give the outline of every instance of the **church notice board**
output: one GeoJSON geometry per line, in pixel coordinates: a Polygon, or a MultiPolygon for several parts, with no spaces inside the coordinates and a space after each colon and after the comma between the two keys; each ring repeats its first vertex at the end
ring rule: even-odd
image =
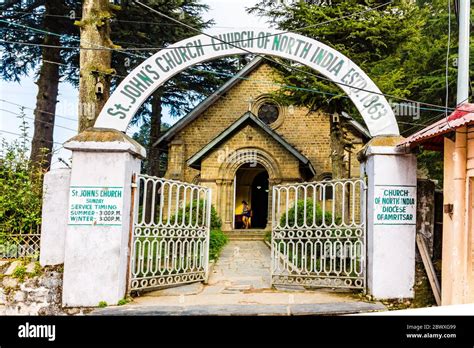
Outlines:
{"type": "Polygon", "coordinates": [[[105,187],[83,186],[70,186],[68,220],[68,225],[80,225],[117,226],[122,225],[123,191],[123,187],[105,187]]]}
{"type": "Polygon", "coordinates": [[[374,189],[374,225],[416,225],[416,186],[376,185],[374,189]]]}

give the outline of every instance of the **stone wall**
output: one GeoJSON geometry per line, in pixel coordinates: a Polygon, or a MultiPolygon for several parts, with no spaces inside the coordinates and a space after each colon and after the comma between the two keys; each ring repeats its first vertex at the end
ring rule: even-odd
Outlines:
{"type": "Polygon", "coordinates": [[[0,261],[0,315],[65,315],[82,314],[90,309],[84,308],[63,308],[61,300],[62,294],[62,280],[63,276],[62,265],[58,266],[53,266],[41,267],[38,262],[28,262],[17,260],[13,261],[0,261]]]}

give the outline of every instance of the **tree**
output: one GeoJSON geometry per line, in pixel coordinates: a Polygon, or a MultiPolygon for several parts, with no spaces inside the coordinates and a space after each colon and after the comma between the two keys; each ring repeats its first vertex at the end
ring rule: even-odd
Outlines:
{"type": "MultiPolygon", "coordinates": [[[[298,27],[297,32],[320,41],[346,55],[363,69],[374,81],[384,93],[402,97],[409,96],[409,91],[406,87],[406,76],[402,61],[408,58],[408,52],[414,43],[421,39],[420,29],[425,21],[422,14],[415,5],[405,1],[397,1],[370,11],[370,7],[376,7],[388,1],[334,0],[329,5],[319,5],[301,1],[289,6],[276,5],[272,0],[262,0],[248,11],[268,18],[269,22],[280,29],[291,31],[298,27]]],[[[342,91],[334,84],[321,79],[319,75],[309,68],[298,68],[298,70],[284,68],[284,75],[281,84],[302,87],[318,90],[325,94],[285,88],[278,94],[281,98],[296,105],[304,105],[312,109],[322,108],[329,112],[348,110],[357,115],[355,108],[342,91]]]]}
{"type": "MultiPolygon", "coordinates": [[[[196,103],[217,89],[228,77],[210,73],[215,71],[226,74],[235,73],[236,67],[232,58],[227,58],[199,65],[194,68],[184,71],[168,81],[155,92],[146,104],[142,107],[133,120],[133,124],[144,125],[150,124],[149,134],[150,138],[147,144],[147,174],[156,176],[160,175],[160,148],[152,146],[159,138],[161,134],[161,120],[163,109],[167,110],[172,116],[181,117],[190,111],[196,103]]],[[[122,10],[116,13],[116,18],[111,21],[112,33],[112,40],[123,48],[153,47],[160,48],[197,34],[195,31],[168,20],[140,6],[124,1],[122,5],[122,10]]],[[[153,8],[167,15],[175,18],[199,30],[203,30],[211,26],[212,22],[203,20],[202,13],[209,8],[197,0],[158,0],[153,2],[153,8]]],[[[118,52],[113,53],[113,67],[119,76],[125,76],[137,65],[151,54],[150,50],[144,49],[141,51],[135,51],[126,55],[118,52]]],[[[113,81],[114,87],[122,80],[118,78],[113,81]]]]}
{"type": "Polygon", "coordinates": [[[80,55],[79,103],[79,132],[94,126],[95,121],[110,95],[110,78],[114,71],[111,67],[112,56],[111,49],[117,48],[112,42],[110,36],[110,19],[113,17],[112,10],[115,6],[110,4],[108,0],[83,0],[82,19],[74,24],[80,27],[80,40],[81,48],[80,55]]]}
{"type": "MultiPolygon", "coordinates": [[[[267,17],[270,23],[283,30],[312,26],[297,32],[316,39],[342,52],[359,65],[374,81],[385,94],[442,106],[437,108],[428,107],[421,111],[420,119],[399,118],[399,124],[402,134],[407,135],[445,115],[443,108],[445,104],[454,108],[457,70],[453,63],[457,55],[457,28],[455,15],[456,1],[450,2],[443,0],[394,1],[389,4],[385,1],[341,0],[333,0],[329,6],[318,6],[300,2],[290,6],[277,6],[272,1],[262,0],[248,11],[267,17]],[[446,102],[446,58],[448,38],[448,2],[452,10],[451,38],[448,71],[448,84],[451,92],[446,102]],[[322,25],[317,24],[337,18],[341,19],[322,25]],[[388,4],[375,10],[369,9],[385,3],[388,4]]],[[[330,112],[346,109],[357,117],[358,113],[348,100],[336,86],[313,76],[288,69],[281,83],[319,90],[330,94],[318,94],[302,90],[282,88],[278,95],[282,99],[295,104],[308,106],[314,109],[322,107],[330,112]]],[[[442,158],[437,153],[423,152],[418,156],[420,165],[425,166],[430,177],[437,180],[441,179],[442,158]]],[[[471,76],[474,75],[474,61],[471,59],[471,76]]],[[[474,39],[471,35],[471,48],[474,48],[474,39]]],[[[388,100],[394,102],[401,102],[396,99],[388,100]]],[[[473,23],[474,14],[471,12],[473,23]]]]}
{"type": "Polygon", "coordinates": [[[3,20],[0,25],[4,42],[0,43],[2,49],[0,71],[2,79],[10,81],[18,81],[40,65],[37,82],[38,90],[34,112],[35,124],[30,156],[30,163],[39,164],[43,170],[47,170],[51,163],[53,144],[53,135],[59,80],[60,76],[69,76],[74,70],[74,66],[63,66],[62,62],[71,61],[76,53],[74,51],[57,49],[62,45],[70,45],[72,41],[69,35],[78,35],[78,29],[73,25],[73,21],[67,14],[74,16],[80,5],[80,1],[66,0],[32,1],[12,0],[0,6],[3,20]],[[18,44],[18,42],[34,44],[30,46],[18,44]],[[56,34],[58,33],[65,34],[65,36],[56,34]],[[35,44],[48,46],[35,46],[35,44]]]}

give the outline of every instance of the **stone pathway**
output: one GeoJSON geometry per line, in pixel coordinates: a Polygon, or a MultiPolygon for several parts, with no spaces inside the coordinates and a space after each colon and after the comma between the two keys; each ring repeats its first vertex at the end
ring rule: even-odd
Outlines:
{"type": "Polygon", "coordinates": [[[98,309],[90,314],[97,315],[330,315],[355,313],[384,310],[384,306],[379,303],[369,303],[360,301],[351,292],[340,292],[329,289],[320,289],[311,291],[301,288],[281,287],[272,290],[270,275],[270,250],[267,245],[260,241],[230,241],[223,249],[219,258],[211,270],[208,284],[195,283],[183,286],[145,293],[143,296],[135,298],[133,302],[127,305],[98,309]]]}
{"type": "Polygon", "coordinates": [[[208,286],[204,289],[204,293],[214,293],[218,292],[227,293],[233,293],[237,291],[263,289],[271,289],[270,266],[270,250],[263,242],[257,241],[230,241],[222,251],[220,256],[212,270],[209,277],[208,286]]]}

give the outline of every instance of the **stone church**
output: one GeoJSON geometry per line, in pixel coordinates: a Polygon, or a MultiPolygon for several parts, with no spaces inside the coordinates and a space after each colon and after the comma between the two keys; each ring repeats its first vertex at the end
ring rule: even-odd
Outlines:
{"type": "Polygon", "coordinates": [[[279,73],[259,57],[249,63],[234,77],[227,82],[168,130],[154,145],[168,153],[168,165],[165,178],[200,184],[212,188],[213,204],[222,220],[222,230],[229,231],[242,228],[242,201],[247,201],[252,211],[251,225],[252,229],[267,230],[271,229],[272,185],[299,182],[329,180],[336,178],[360,177],[357,153],[370,138],[369,132],[346,113],[332,115],[321,111],[314,112],[306,108],[280,104],[271,96],[279,87],[275,82],[279,73]]]}

